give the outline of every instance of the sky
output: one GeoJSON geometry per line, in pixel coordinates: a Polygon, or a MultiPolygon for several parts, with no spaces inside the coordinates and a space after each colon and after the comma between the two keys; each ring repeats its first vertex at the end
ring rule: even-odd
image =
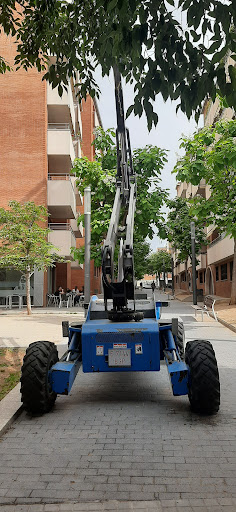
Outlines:
{"type": "MultiPolygon", "coordinates": [[[[179,109],[176,115],[176,108],[177,102],[172,102],[168,99],[166,104],[159,94],[154,104],[154,111],[157,112],[159,119],[157,126],[148,132],[145,114],[140,118],[131,114],[127,120],[126,125],[129,129],[131,145],[132,149],[143,147],[148,144],[152,144],[164,149],[168,150],[168,160],[162,172],[162,180],[161,187],[170,190],[170,197],[176,197],[176,181],[175,177],[171,172],[178,158],[181,154],[179,147],[179,140],[182,135],[189,136],[197,129],[197,124],[193,118],[189,120],[179,109]]],[[[96,76],[101,92],[100,97],[98,100],[98,105],[104,129],[112,128],[116,128],[116,120],[115,99],[113,75],[103,78],[97,71],[96,76]]],[[[125,111],[133,102],[133,91],[131,86],[126,85],[123,80],[123,89],[124,103],[125,111]]],[[[165,241],[161,241],[156,234],[151,243],[151,250],[154,251],[159,247],[167,245],[165,241]]],[[[203,120],[201,115],[198,126],[203,126],[203,120]]]]}

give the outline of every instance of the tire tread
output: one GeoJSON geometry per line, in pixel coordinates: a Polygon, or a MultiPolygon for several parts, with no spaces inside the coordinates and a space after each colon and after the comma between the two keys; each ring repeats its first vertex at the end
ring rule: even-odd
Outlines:
{"type": "Polygon", "coordinates": [[[21,392],[23,405],[27,411],[34,413],[41,413],[48,412],[52,407],[56,399],[57,394],[52,391],[48,382],[48,371],[50,367],[58,361],[58,353],[55,344],[47,341],[39,341],[31,343],[26,351],[23,361],[22,372],[20,382],[21,380],[21,392]]]}
{"type": "Polygon", "coordinates": [[[216,413],[219,409],[220,401],[220,389],[219,374],[214,350],[210,342],[206,340],[196,340],[187,343],[185,353],[185,359],[190,368],[189,398],[192,410],[205,413],[212,414],[216,413]]]}

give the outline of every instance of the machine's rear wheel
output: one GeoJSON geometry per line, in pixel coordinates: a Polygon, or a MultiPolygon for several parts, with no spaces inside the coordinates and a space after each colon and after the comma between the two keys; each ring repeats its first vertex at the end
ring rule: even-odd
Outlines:
{"type": "Polygon", "coordinates": [[[21,380],[21,390],[23,406],[30,412],[35,413],[44,413],[49,411],[53,406],[57,396],[55,392],[52,391],[48,378],[48,373],[50,369],[58,360],[58,353],[55,344],[47,341],[39,341],[30,344],[26,351],[23,362],[21,380]]]}
{"type": "Polygon", "coordinates": [[[184,326],[183,322],[178,322],[178,331],[176,339],[176,343],[179,351],[179,353],[181,360],[184,360],[184,341],[185,337],[184,330],[184,326]]]}
{"type": "Polygon", "coordinates": [[[190,369],[189,388],[189,392],[188,394],[192,410],[198,412],[208,414],[214,414],[219,410],[220,400],[220,387],[218,367],[213,348],[210,342],[206,340],[196,340],[187,343],[185,351],[185,360],[190,369]]]}

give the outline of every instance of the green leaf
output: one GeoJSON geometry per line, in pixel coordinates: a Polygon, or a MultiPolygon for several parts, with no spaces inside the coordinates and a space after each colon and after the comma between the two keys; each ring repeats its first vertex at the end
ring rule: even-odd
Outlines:
{"type": "Polygon", "coordinates": [[[212,59],[212,64],[214,64],[221,61],[225,56],[228,49],[228,47],[226,46],[223,48],[219,51],[220,52],[215,53],[212,59]]]}
{"type": "Polygon", "coordinates": [[[131,114],[134,109],[134,105],[131,105],[128,109],[126,113],[126,118],[128,118],[130,114],[131,114]]]}
{"type": "Polygon", "coordinates": [[[116,7],[118,0],[110,0],[112,1],[108,2],[107,9],[109,11],[110,11],[116,7]]]}

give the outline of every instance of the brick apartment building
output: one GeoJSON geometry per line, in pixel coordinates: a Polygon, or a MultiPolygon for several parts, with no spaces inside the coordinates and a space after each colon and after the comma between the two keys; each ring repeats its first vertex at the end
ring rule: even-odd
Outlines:
{"type": "MultiPolygon", "coordinates": [[[[82,287],[84,278],[82,266],[72,260],[70,249],[84,243],[82,224],[77,225],[78,214],[83,208],[83,199],[75,185],[76,178],[70,175],[73,159],[85,155],[90,159],[94,159],[94,151],[91,145],[94,129],[101,121],[97,105],[90,97],[80,106],[77,99],[73,79],[68,84],[68,91],[60,98],[56,89],[53,90],[49,84],[42,80],[42,74],[35,69],[19,70],[0,75],[0,107],[1,117],[0,140],[0,169],[1,173],[0,190],[0,206],[7,209],[9,201],[14,199],[21,202],[32,201],[47,207],[49,214],[48,224],[50,228],[49,241],[59,248],[59,254],[71,261],[57,265],[46,272],[35,272],[31,279],[31,292],[34,306],[45,305],[47,292],[53,292],[60,285],[64,288],[82,287]]],[[[23,286],[20,273],[12,270],[0,269],[0,297],[3,298],[13,290],[20,290],[23,286]]],[[[13,66],[15,51],[14,38],[1,35],[1,54],[13,66]]],[[[100,273],[91,261],[91,293],[100,292],[100,273]]]]}
{"type": "MultiPolygon", "coordinates": [[[[197,257],[199,263],[197,267],[197,288],[202,290],[203,296],[208,294],[228,298],[231,296],[232,277],[233,268],[234,240],[219,233],[215,226],[212,225],[205,228],[209,245],[203,247],[201,252],[197,257]]],[[[203,108],[204,124],[206,126],[214,125],[219,119],[235,119],[235,112],[230,108],[226,108],[222,107],[218,98],[213,103],[212,100],[206,100],[203,108]]],[[[187,263],[187,277],[186,272],[185,264],[178,262],[178,254],[174,254],[174,261],[175,289],[192,292],[192,271],[190,258],[187,263]]],[[[185,183],[177,183],[177,196],[187,198],[192,197],[197,194],[206,197],[210,197],[210,189],[203,179],[198,186],[185,183]]],[[[230,64],[236,65],[234,60],[227,58],[226,66],[230,64]]]]}

